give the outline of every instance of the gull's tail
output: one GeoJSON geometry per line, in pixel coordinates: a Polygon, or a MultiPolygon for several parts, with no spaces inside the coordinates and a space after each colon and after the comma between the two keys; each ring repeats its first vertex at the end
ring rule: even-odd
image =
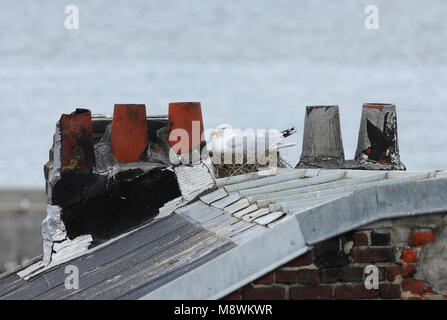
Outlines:
{"type": "Polygon", "coordinates": [[[281,131],[283,137],[287,137],[297,132],[295,129],[295,127],[292,127],[292,128],[281,131]]]}

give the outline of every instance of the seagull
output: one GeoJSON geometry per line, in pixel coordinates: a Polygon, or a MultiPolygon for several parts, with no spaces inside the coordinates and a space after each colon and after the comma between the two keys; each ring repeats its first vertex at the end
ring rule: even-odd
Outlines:
{"type": "Polygon", "coordinates": [[[253,131],[255,130],[234,130],[230,124],[222,124],[218,126],[210,134],[213,138],[211,145],[211,149],[213,153],[242,153],[246,155],[256,155],[256,152],[270,151],[276,152],[280,149],[295,146],[295,143],[285,143],[283,140],[296,132],[295,127],[281,131],[274,129],[253,131]]]}

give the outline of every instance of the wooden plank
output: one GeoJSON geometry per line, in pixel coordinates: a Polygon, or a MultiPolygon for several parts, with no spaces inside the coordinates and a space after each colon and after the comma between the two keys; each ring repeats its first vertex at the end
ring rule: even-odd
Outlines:
{"type": "MultiPolygon", "coordinates": [[[[156,254],[144,257],[144,259],[138,262],[127,263],[127,267],[122,269],[112,277],[108,277],[107,281],[101,281],[101,282],[67,298],[72,299],[113,299],[137,287],[143,283],[152,281],[176,266],[190,261],[207,253],[224,244],[224,240],[218,238],[211,233],[204,230],[186,239],[176,242],[175,245],[158,250],[156,254]]],[[[144,255],[140,249],[139,254],[144,255]]]]}
{"type": "Polygon", "coordinates": [[[0,282],[0,299],[1,301],[2,297],[12,291],[17,290],[21,287],[27,285],[27,282],[21,279],[17,276],[17,275],[13,274],[8,277],[3,279],[0,282]]]}
{"type": "MultiPolygon", "coordinates": [[[[91,272],[99,267],[117,260],[126,255],[130,254],[134,251],[153,242],[155,242],[167,235],[190,224],[183,218],[176,215],[165,218],[154,223],[144,227],[113,243],[108,246],[85,256],[79,258],[70,262],[70,264],[76,265],[79,269],[80,275],[91,272]]],[[[54,287],[63,283],[66,277],[66,275],[56,269],[54,273],[50,273],[47,275],[50,287],[54,287]]]]}
{"type": "MultiPolygon", "coordinates": [[[[79,267],[80,273],[79,285],[80,289],[75,291],[71,290],[66,290],[62,282],[58,281],[59,283],[56,289],[45,293],[36,298],[41,299],[61,299],[66,298],[72,295],[82,295],[83,292],[96,285],[114,278],[126,269],[131,268],[132,265],[137,264],[152,256],[156,256],[160,252],[166,250],[175,245],[182,242],[189,237],[200,232],[200,228],[192,224],[188,224],[171,232],[151,242],[142,242],[138,247],[115,259],[109,260],[105,260],[100,264],[95,263],[96,258],[94,253],[91,258],[96,267],[87,271],[82,266],[75,265],[79,267]]],[[[58,274],[65,279],[66,275],[62,268],[58,274]]]]}
{"type": "MultiPolygon", "coordinates": [[[[104,248],[73,260],[67,263],[78,267],[81,276],[94,270],[107,263],[112,262],[120,257],[129,253],[162,237],[169,232],[174,232],[180,228],[189,224],[184,218],[174,215],[171,217],[157,221],[136,231],[104,248]]],[[[29,281],[33,294],[32,298],[42,295],[53,288],[63,285],[67,274],[64,273],[65,264],[48,271],[29,281]],[[33,287],[35,282],[39,283],[41,277],[44,277],[45,281],[48,285],[47,288],[38,285],[38,290],[33,287]]]]}
{"type": "MultiPolygon", "coordinates": [[[[153,282],[162,277],[171,273],[182,266],[187,266],[205,256],[213,252],[218,250],[227,243],[222,239],[215,238],[212,243],[205,246],[201,246],[195,249],[190,253],[182,253],[178,256],[174,256],[180,261],[167,265],[160,265],[158,269],[148,272],[155,272],[156,275],[152,278],[148,279],[140,279],[134,278],[130,279],[123,284],[115,287],[101,295],[100,299],[116,299],[124,293],[122,292],[129,292],[153,282]]],[[[159,283],[160,286],[174,279],[170,277],[165,277],[163,282],[159,283]]]]}
{"type": "Polygon", "coordinates": [[[2,300],[29,300],[38,294],[46,291],[49,289],[48,284],[43,277],[39,277],[34,281],[21,286],[10,292],[1,297],[2,300]]]}
{"type": "Polygon", "coordinates": [[[169,282],[181,276],[207,262],[212,260],[218,256],[228,251],[235,247],[234,243],[229,242],[206,255],[189,263],[179,267],[175,268],[171,271],[148,283],[143,284],[135,289],[134,289],[123,295],[118,297],[118,299],[127,300],[132,300],[138,299],[150,292],[156,289],[164,284],[169,282]]]}

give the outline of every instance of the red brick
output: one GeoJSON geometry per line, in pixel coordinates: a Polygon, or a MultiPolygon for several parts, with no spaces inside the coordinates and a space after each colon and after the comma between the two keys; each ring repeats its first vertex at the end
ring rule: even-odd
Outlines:
{"type": "Polygon", "coordinates": [[[360,232],[359,233],[355,233],[353,237],[354,241],[354,246],[358,247],[359,246],[366,246],[369,244],[368,241],[368,237],[366,233],[360,232]]]}
{"type": "Polygon", "coordinates": [[[395,284],[389,284],[383,283],[379,285],[379,290],[381,298],[386,299],[397,299],[401,297],[401,289],[399,285],[395,284]]]}
{"type": "Polygon", "coordinates": [[[298,270],[298,275],[299,283],[301,284],[305,284],[314,285],[319,284],[320,280],[319,274],[319,270],[309,269],[298,270]]]}
{"type": "Polygon", "coordinates": [[[335,293],[335,297],[337,300],[356,299],[372,299],[377,297],[378,290],[374,289],[369,290],[364,287],[364,285],[358,285],[354,286],[343,286],[337,287],[335,293]]]}
{"type": "Polygon", "coordinates": [[[242,299],[247,300],[284,300],[285,298],[285,290],[284,288],[276,287],[258,288],[254,288],[250,286],[245,286],[242,291],[242,299]]]}
{"type": "Polygon", "coordinates": [[[355,262],[360,263],[370,263],[383,262],[387,262],[392,260],[392,251],[388,248],[366,248],[362,249],[358,248],[354,248],[351,250],[351,254],[355,262]]]}
{"type": "Polygon", "coordinates": [[[385,281],[386,268],[384,267],[379,267],[379,281],[381,282],[385,281]]]}
{"type": "Polygon", "coordinates": [[[363,276],[364,272],[363,268],[359,267],[347,267],[342,269],[342,281],[345,282],[362,282],[363,280],[363,276]]]}
{"type": "Polygon", "coordinates": [[[259,278],[252,283],[257,284],[269,285],[273,283],[274,281],[274,272],[271,272],[259,278]]]}
{"type": "Polygon", "coordinates": [[[325,269],[321,269],[320,272],[320,281],[323,283],[333,283],[341,281],[342,277],[342,269],[340,268],[329,268],[325,269]]]}
{"type": "Polygon", "coordinates": [[[236,290],[238,291],[235,291],[229,294],[223,298],[221,299],[224,300],[239,300],[241,299],[241,295],[240,291],[236,290]]]}
{"type": "Polygon", "coordinates": [[[313,262],[313,255],[312,251],[308,251],[308,252],[292,260],[284,265],[282,266],[285,267],[297,267],[311,265],[313,262]]]}
{"type": "Polygon", "coordinates": [[[408,244],[413,247],[422,246],[429,242],[434,242],[434,233],[432,232],[414,232],[410,237],[408,241],[408,244]]]}
{"type": "Polygon", "coordinates": [[[328,286],[321,286],[315,287],[305,286],[300,287],[294,287],[290,288],[290,300],[325,300],[332,299],[332,287],[328,286]]]}
{"type": "Polygon", "coordinates": [[[276,283],[279,283],[292,284],[297,282],[297,272],[295,271],[280,270],[276,271],[276,283]]]}
{"type": "Polygon", "coordinates": [[[416,294],[422,294],[422,293],[424,290],[424,286],[423,281],[419,280],[411,279],[406,279],[401,282],[402,289],[403,291],[407,291],[416,294]]]}
{"type": "Polygon", "coordinates": [[[423,293],[428,295],[433,294],[435,294],[432,288],[426,288],[423,293]]]}
{"type": "Polygon", "coordinates": [[[402,278],[407,278],[412,277],[415,273],[416,272],[414,264],[406,264],[402,266],[402,268],[401,272],[402,278]]]}
{"type": "Polygon", "coordinates": [[[417,259],[417,254],[414,250],[410,249],[406,249],[402,250],[402,253],[400,258],[402,262],[407,263],[411,263],[416,261],[417,259]]]}
{"type": "Polygon", "coordinates": [[[400,273],[400,267],[398,266],[391,266],[386,268],[386,274],[387,280],[391,282],[395,280],[395,279],[400,273]]]}

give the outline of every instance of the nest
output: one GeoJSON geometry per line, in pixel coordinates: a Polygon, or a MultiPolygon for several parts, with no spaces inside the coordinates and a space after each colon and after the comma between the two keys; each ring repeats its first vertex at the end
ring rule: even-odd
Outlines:
{"type": "Polygon", "coordinates": [[[220,155],[220,161],[215,161],[219,158],[215,159],[213,158],[213,164],[216,178],[220,178],[229,177],[237,175],[246,174],[268,169],[276,166],[278,168],[290,168],[291,166],[281,157],[279,152],[277,152],[276,156],[269,158],[266,154],[266,158],[260,163],[255,159],[247,159],[247,154],[239,155],[233,154],[232,156],[231,163],[227,163],[229,159],[224,159],[224,155],[220,155]]]}

